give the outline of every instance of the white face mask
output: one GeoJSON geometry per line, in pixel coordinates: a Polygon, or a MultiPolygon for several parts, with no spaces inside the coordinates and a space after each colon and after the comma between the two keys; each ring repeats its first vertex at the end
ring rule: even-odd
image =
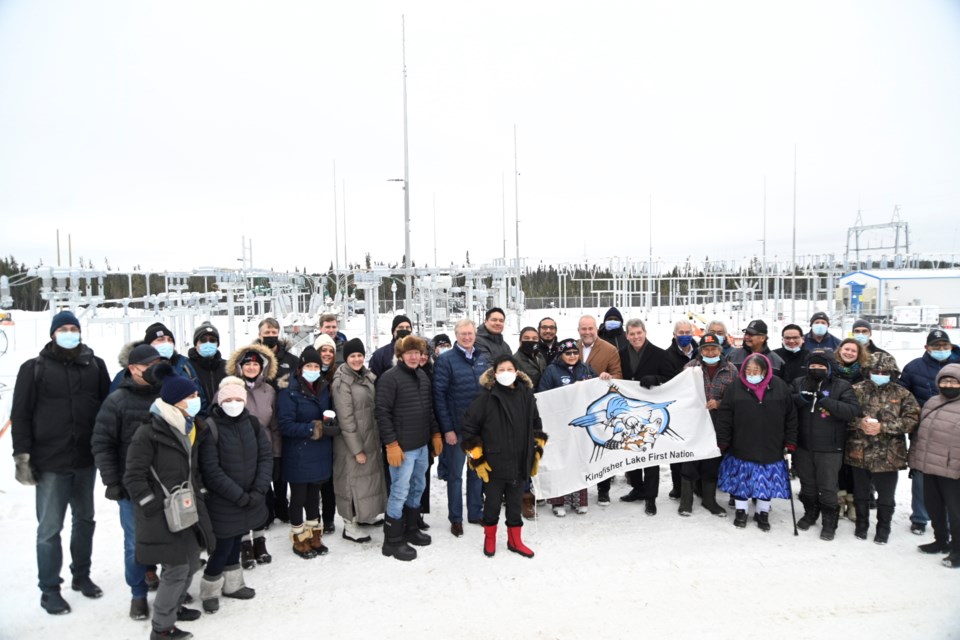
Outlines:
{"type": "Polygon", "coordinates": [[[503,371],[495,374],[496,380],[500,385],[509,387],[509,386],[513,385],[516,379],[517,375],[515,371],[503,371]]]}
{"type": "Polygon", "coordinates": [[[191,417],[195,417],[199,412],[202,406],[202,400],[198,397],[192,397],[187,400],[186,403],[187,404],[186,409],[187,414],[191,417]]]}
{"type": "Polygon", "coordinates": [[[245,405],[244,401],[234,400],[226,401],[220,405],[226,415],[233,417],[237,417],[243,412],[245,405]]]}

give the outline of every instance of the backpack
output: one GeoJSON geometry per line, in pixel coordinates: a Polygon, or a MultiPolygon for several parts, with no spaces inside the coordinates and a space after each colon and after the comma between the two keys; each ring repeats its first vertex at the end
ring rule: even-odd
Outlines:
{"type": "MultiPolygon", "coordinates": [[[[203,433],[209,433],[208,437],[213,438],[213,444],[216,445],[219,439],[218,428],[213,418],[208,417],[203,420],[204,428],[203,433]]],[[[258,440],[261,427],[259,421],[256,417],[250,414],[249,417],[253,426],[255,435],[258,440]]]]}
{"type": "MultiPolygon", "coordinates": [[[[39,355],[32,359],[34,363],[33,368],[34,385],[38,388],[42,378],[42,370],[45,366],[46,357],[39,355]]],[[[99,370],[100,365],[96,356],[92,357],[92,364],[99,370]]]]}

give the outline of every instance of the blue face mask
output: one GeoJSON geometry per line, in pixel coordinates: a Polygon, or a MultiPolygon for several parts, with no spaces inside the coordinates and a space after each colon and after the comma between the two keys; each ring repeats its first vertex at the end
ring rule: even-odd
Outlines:
{"type": "Polygon", "coordinates": [[[869,334],[858,333],[853,335],[853,339],[858,343],[865,346],[869,343],[871,338],[869,334]]]}
{"type": "Polygon", "coordinates": [[[201,343],[197,350],[201,357],[208,358],[213,357],[218,351],[217,343],[205,342],[201,343]]]}
{"type": "Polygon", "coordinates": [[[812,333],[816,336],[821,337],[826,335],[828,328],[826,324],[818,323],[811,326],[812,333]]]}
{"type": "Polygon", "coordinates": [[[725,341],[725,335],[717,334],[716,335],[718,342],[718,343],[722,345],[725,341]]]}
{"type": "Polygon", "coordinates": [[[720,360],[720,356],[710,357],[704,357],[706,356],[702,357],[702,361],[706,364],[710,365],[714,365],[718,363],[720,360]]]}
{"type": "Polygon", "coordinates": [[[81,339],[81,335],[79,332],[66,331],[62,332],[54,333],[54,340],[59,347],[66,350],[70,350],[79,346],[81,339]]]}
{"type": "Polygon", "coordinates": [[[876,385],[881,386],[888,384],[890,381],[890,375],[883,375],[871,374],[870,378],[876,385]]]}
{"type": "Polygon", "coordinates": [[[691,344],[692,340],[692,336],[688,335],[681,335],[676,337],[677,342],[680,347],[685,348],[691,344]]]}
{"type": "Polygon", "coordinates": [[[756,385],[760,384],[763,380],[765,376],[761,374],[756,375],[747,375],[745,380],[751,384],[756,385]]]}
{"type": "Polygon", "coordinates": [[[196,416],[199,412],[201,408],[202,403],[200,397],[193,397],[187,400],[186,413],[191,417],[196,416]]]}
{"type": "Polygon", "coordinates": [[[947,349],[948,350],[933,350],[929,352],[931,356],[936,360],[940,362],[946,361],[951,355],[951,350],[947,349]]]}
{"type": "Polygon", "coordinates": [[[318,370],[302,370],[302,376],[307,382],[312,383],[316,382],[320,377],[322,373],[318,370]]]}
{"type": "Polygon", "coordinates": [[[153,345],[161,357],[166,359],[170,359],[174,353],[175,347],[172,343],[162,343],[158,345],[153,345]]]}
{"type": "Polygon", "coordinates": [[[795,347],[792,347],[784,345],[784,349],[792,353],[796,353],[800,351],[803,345],[799,345],[795,347]]]}
{"type": "Polygon", "coordinates": [[[613,331],[619,329],[622,325],[621,321],[613,320],[609,320],[604,323],[605,328],[609,331],[613,331]]]}

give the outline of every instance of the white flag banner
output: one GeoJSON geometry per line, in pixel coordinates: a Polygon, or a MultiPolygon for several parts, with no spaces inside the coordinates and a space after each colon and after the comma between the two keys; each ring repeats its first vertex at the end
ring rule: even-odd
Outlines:
{"type": "Polygon", "coordinates": [[[712,458],[720,455],[712,422],[707,409],[702,374],[699,368],[688,368],[665,384],[648,389],[633,381],[592,379],[536,394],[539,412],[549,438],[539,468],[540,497],[558,497],[596,484],[602,480],[631,469],[670,463],[712,458]]]}

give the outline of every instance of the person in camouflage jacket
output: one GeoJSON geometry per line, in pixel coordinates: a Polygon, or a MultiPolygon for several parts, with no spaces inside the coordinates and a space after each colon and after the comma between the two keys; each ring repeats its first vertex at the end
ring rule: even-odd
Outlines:
{"type": "Polygon", "coordinates": [[[894,497],[899,471],[907,467],[907,455],[906,436],[916,430],[919,422],[920,410],[918,402],[909,391],[895,383],[900,371],[893,356],[882,351],[872,355],[865,370],[865,379],[852,387],[862,408],[862,416],[850,421],[844,461],[853,469],[856,517],[855,536],[866,540],[869,524],[869,503],[872,485],[877,489],[877,524],[874,543],[886,544],[895,505],[894,497]]]}

